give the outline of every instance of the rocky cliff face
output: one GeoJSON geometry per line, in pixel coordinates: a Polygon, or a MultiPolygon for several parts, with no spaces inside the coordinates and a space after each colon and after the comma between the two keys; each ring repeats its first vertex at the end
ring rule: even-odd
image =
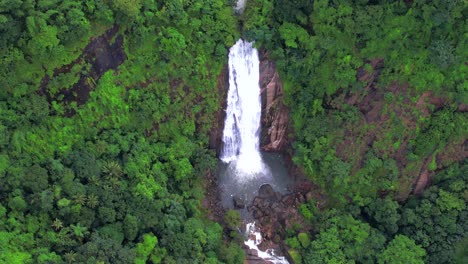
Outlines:
{"type": "Polygon", "coordinates": [[[218,76],[217,89],[219,106],[217,111],[215,114],[214,123],[210,132],[209,139],[209,145],[210,149],[214,149],[216,151],[216,155],[219,156],[222,148],[222,138],[224,126],[224,120],[226,115],[225,110],[227,106],[227,94],[229,87],[229,72],[228,65],[226,65],[218,76]]]}
{"type": "Polygon", "coordinates": [[[289,108],[283,104],[283,86],[274,63],[268,59],[268,54],[264,51],[260,51],[260,77],[259,84],[261,89],[262,111],[262,119],[261,148],[265,151],[283,151],[286,146],[288,135],[289,112],[289,108]]]}

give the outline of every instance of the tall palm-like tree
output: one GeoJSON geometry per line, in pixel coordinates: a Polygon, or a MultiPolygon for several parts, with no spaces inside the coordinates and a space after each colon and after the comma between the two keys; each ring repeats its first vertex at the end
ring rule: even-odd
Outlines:
{"type": "Polygon", "coordinates": [[[75,203],[83,206],[84,205],[85,205],[87,197],[86,199],[86,195],[82,194],[79,194],[74,196],[74,201],[75,203]]]}
{"type": "Polygon", "coordinates": [[[77,255],[78,254],[72,251],[71,251],[66,253],[65,252],[64,257],[67,263],[75,263],[76,261],[77,255]]]}
{"type": "Polygon", "coordinates": [[[102,171],[105,176],[109,178],[119,178],[123,175],[123,171],[119,163],[115,161],[108,161],[104,163],[102,167],[102,171]]]}
{"type": "Polygon", "coordinates": [[[87,206],[90,208],[94,208],[98,206],[99,202],[99,200],[97,196],[93,194],[89,194],[87,198],[87,206]]]}
{"type": "Polygon", "coordinates": [[[53,222],[51,226],[51,227],[57,231],[61,229],[62,227],[63,229],[63,224],[60,220],[56,218],[53,222]]]}

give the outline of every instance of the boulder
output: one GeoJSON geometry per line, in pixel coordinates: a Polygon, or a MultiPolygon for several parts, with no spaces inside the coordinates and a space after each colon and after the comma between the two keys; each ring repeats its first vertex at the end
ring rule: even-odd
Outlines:
{"type": "Polygon", "coordinates": [[[258,192],[258,196],[262,198],[271,198],[276,199],[276,195],[275,192],[270,184],[263,184],[260,188],[258,192]]]}
{"type": "Polygon", "coordinates": [[[247,255],[251,256],[258,257],[258,251],[254,249],[248,249],[247,251],[247,255]]]}
{"type": "Polygon", "coordinates": [[[257,209],[258,210],[253,211],[253,216],[255,219],[259,219],[265,215],[262,211],[257,209]]]}
{"type": "Polygon", "coordinates": [[[234,208],[237,209],[241,209],[245,208],[245,202],[243,198],[242,200],[242,198],[238,196],[234,196],[233,199],[234,208]]]}

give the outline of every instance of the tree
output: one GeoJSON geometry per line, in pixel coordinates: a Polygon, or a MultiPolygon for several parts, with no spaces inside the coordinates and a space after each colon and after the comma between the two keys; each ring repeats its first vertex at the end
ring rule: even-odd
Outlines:
{"type": "Polygon", "coordinates": [[[136,18],[139,13],[142,6],[142,1],[140,0],[119,0],[111,2],[116,10],[122,13],[128,17],[132,20],[136,19],[136,18]]]}
{"type": "Polygon", "coordinates": [[[375,262],[376,255],[383,247],[385,237],[366,223],[355,219],[349,215],[342,215],[329,218],[321,224],[323,226],[315,239],[311,242],[309,247],[305,251],[303,255],[303,263],[344,263],[353,261],[360,262],[375,262]]]}
{"type": "Polygon", "coordinates": [[[400,215],[398,211],[400,205],[395,201],[388,197],[385,199],[376,199],[365,209],[366,213],[370,215],[375,223],[378,229],[387,234],[391,235],[395,234],[398,230],[398,222],[400,218],[400,215]]]}
{"type": "Polygon", "coordinates": [[[416,244],[415,241],[403,235],[397,235],[388,245],[384,251],[378,255],[378,264],[390,263],[401,264],[423,264],[426,253],[424,249],[419,245],[416,244]]]}
{"type": "Polygon", "coordinates": [[[240,213],[236,210],[228,210],[225,215],[224,218],[226,225],[232,230],[237,230],[239,227],[241,223],[240,213]]]}
{"type": "Polygon", "coordinates": [[[157,247],[158,241],[157,237],[152,234],[153,233],[143,234],[143,241],[137,244],[137,258],[135,259],[135,263],[138,264],[142,264],[147,262],[147,260],[151,260],[151,262],[155,264],[160,263],[166,254],[165,250],[157,247]]]}

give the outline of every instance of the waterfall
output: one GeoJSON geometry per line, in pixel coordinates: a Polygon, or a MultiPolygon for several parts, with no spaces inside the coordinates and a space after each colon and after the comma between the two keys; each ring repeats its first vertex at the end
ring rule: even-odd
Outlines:
{"type": "Polygon", "coordinates": [[[261,172],[264,168],[260,152],[259,143],[261,108],[261,103],[259,81],[259,61],[257,49],[253,48],[253,43],[240,40],[230,49],[229,58],[229,88],[227,100],[227,104],[225,124],[222,138],[224,144],[221,155],[221,161],[228,163],[230,162],[235,164],[237,170],[243,171],[247,175],[251,175],[261,172]]]}
{"type": "MultiPolygon", "coordinates": [[[[257,50],[253,47],[253,43],[239,40],[230,50],[229,57],[229,88],[227,98],[227,103],[225,123],[222,140],[224,144],[221,153],[220,158],[224,163],[228,163],[227,175],[232,176],[231,181],[234,180],[228,188],[227,193],[232,193],[239,188],[243,190],[247,190],[252,187],[257,188],[255,181],[266,181],[271,175],[269,167],[264,165],[260,151],[259,142],[259,137],[261,126],[261,102],[259,82],[259,59],[257,50]]],[[[243,243],[251,249],[257,252],[258,257],[275,264],[287,264],[288,262],[285,257],[277,256],[272,249],[268,249],[264,252],[257,247],[262,241],[261,234],[255,227],[255,223],[247,223],[246,230],[246,234],[247,240],[243,243]]],[[[236,196],[241,197],[246,197],[250,194],[241,194],[237,193],[236,196]]]]}
{"type": "Polygon", "coordinates": [[[245,9],[246,1],[247,0],[239,0],[236,2],[236,6],[234,8],[235,11],[240,14],[243,13],[244,9],[245,9]]]}

